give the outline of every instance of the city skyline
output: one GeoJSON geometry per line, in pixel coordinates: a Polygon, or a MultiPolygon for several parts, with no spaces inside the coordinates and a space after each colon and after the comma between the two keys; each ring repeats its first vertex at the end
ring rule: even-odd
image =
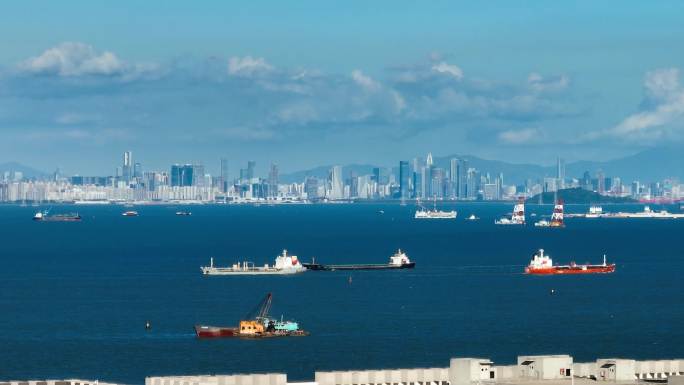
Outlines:
{"type": "Polygon", "coordinates": [[[304,3],[289,8],[277,3],[190,5],[171,3],[165,8],[136,4],[136,13],[154,33],[148,33],[120,9],[83,4],[40,4],[41,14],[30,12],[36,5],[29,2],[9,4],[0,17],[0,34],[28,37],[8,42],[0,57],[0,162],[15,161],[46,171],[58,167],[83,174],[101,173],[122,150],[146,155],[146,163],[156,168],[178,161],[175,156],[208,164],[224,156],[235,160],[252,159],[263,165],[276,160],[283,170],[300,170],[323,164],[361,163],[387,165],[416,153],[465,154],[520,163],[540,163],[540,159],[607,160],[666,144],[682,148],[683,106],[680,73],[684,65],[684,53],[675,49],[684,30],[677,16],[684,6],[681,2],[637,3],[583,2],[546,7],[532,1],[529,8],[446,3],[420,4],[379,2],[374,7],[352,2],[345,8],[304,3]],[[55,20],[70,19],[69,28],[55,28],[55,20]],[[91,21],[100,25],[93,35],[91,21]]]}

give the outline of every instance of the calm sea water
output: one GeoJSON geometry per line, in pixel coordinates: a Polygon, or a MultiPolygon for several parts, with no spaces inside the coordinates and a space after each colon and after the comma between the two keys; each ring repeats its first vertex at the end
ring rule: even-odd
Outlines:
{"type": "MultiPolygon", "coordinates": [[[[34,207],[0,206],[0,379],[29,379],[77,377],[137,384],[152,375],[285,371],[291,380],[311,380],[315,370],[435,366],[447,366],[450,356],[484,356],[502,364],[513,362],[518,354],[569,353],[578,361],[607,357],[659,358],[684,357],[684,220],[569,220],[566,230],[494,226],[493,219],[511,210],[511,204],[455,204],[460,217],[453,221],[415,221],[412,206],[360,204],[356,205],[262,206],[192,206],[192,217],[175,217],[176,206],[139,207],[140,217],[121,217],[122,207],[53,207],[53,214],[78,209],[84,218],[82,223],[33,223],[34,207]],[[198,269],[213,255],[217,264],[226,265],[240,259],[269,264],[284,247],[307,262],[313,255],[320,263],[383,262],[400,246],[417,264],[416,270],[369,272],[311,272],[291,277],[203,277],[198,269]],[[296,319],[311,333],[311,337],[261,340],[196,340],[192,329],[195,323],[234,325],[269,291],[274,295],[273,315],[296,319]],[[604,253],[619,266],[613,275],[537,277],[525,276],[520,273],[536,248],[544,248],[558,262],[601,262],[604,253]],[[470,223],[463,219],[473,212],[483,219],[470,223]],[[152,322],[151,332],[144,329],[146,319],[152,322]]],[[[549,213],[552,206],[528,206],[528,212],[549,213]]],[[[603,207],[609,210],[642,210],[642,205],[603,207]]],[[[567,211],[584,212],[587,206],[569,206],[567,211]]]]}

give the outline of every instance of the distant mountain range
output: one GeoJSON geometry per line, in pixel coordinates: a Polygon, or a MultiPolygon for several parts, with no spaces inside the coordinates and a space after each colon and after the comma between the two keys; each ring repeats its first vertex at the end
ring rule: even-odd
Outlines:
{"type": "MultiPolygon", "coordinates": [[[[633,155],[604,162],[588,161],[579,161],[566,164],[566,177],[581,178],[586,170],[594,177],[598,170],[602,170],[606,176],[617,176],[627,183],[636,180],[644,182],[661,180],[674,177],[684,181],[684,149],[667,147],[646,150],[633,155]]],[[[482,172],[488,172],[494,176],[503,172],[505,184],[520,184],[529,179],[536,180],[540,178],[556,176],[556,166],[545,166],[529,164],[518,164],[501,161],[483,159],[475,156],[454,154],[449,156],[434,157],[434,166],[448,169],[452,158],[466,159],[469,167],[473,167],[482,172]]],[[[281,175],[280,179],[285,183],[302,182],[307,175],[319,178],[327,178],[330,166],[322,166],[306,170],[281,175]]],[[[352,164],[343,167],[343,174],[346,178],[352,170],[358,175],[371,174],[373,168],[378,166],[366,164],[352,164]]],[[[391,172],[398,175],[398,166],[393,166],[391,172]]]]}
{"type": "Polygon", "coordinates": [[[0,163],[0,174],[4,174],[5,171],[12,172],[21,172],[23,175],[23,177],[30,178],[40,178],[49,174],[21,164],[16,162],[8,162],[6,163],[0,163]]]}
{"type": "MultiPolygon", "coordinates": [[[[661,180],[674,177],[684,181],[684,148],[665,147],[646,150],[630,156],[603,162],[589,161],[579,161],[566,164],[566,177],[580,178],[586,170],[594,177],[598,170],[602,170],[606,176],[619,176],[625,184],[635,180],[644,182],[661,180]]],[[[451,158],[466,159],[470,167],[474,167],[484,173],[488,172],[494,176],[503,172],[505,184],[520,184],[529,179],[535,180],[545,177],[556,177],[556,166],[545,166],[530,164],[518,164],[495,160],[489,160],[470,155],[461,155],[455,154],[450,156],[434,157],[434,165],[448,170],[451,158]]],[[[281,175],[280,180],[284,183],[300,183],[308,176],[320,178],[327,178],[331,165],[328,165],[281,175]]],[[[21,171],[25,177],[32,178],[44,177],[50,174],[15,162],[0,163],[0,173],[7,171],[21,171]]],[[[343,166],[343,177],[348,177],[352,171],[358,176],[371,174],[374,167],[388,168],[369,164],[350,164],[343,166]]],[[[398,175],[398,166],[392,166],[392,173],[398,175]]]]}

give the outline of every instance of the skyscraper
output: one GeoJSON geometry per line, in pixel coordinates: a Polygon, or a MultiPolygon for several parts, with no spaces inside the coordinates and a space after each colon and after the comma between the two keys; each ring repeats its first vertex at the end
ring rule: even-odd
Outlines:
{"type": "Polygon", "coordinates": [[[562,189],[564,188],[565,180],[565,160],[559,157],[557,159],[557,173],[558,185],[558,189],[562,189]]]}
{"type": "Polygon", "coordinates": [[[330,188],[330,192],[329,199],[341,199],[344,197],[343,192],[344,192],[343,188],[342,177],[342,166],[333,166],[330,170],[329,178],[330,188]]]}
{"type": "Polygon", "coordinates": [[[221,191],[225,193],[226,192],[228,191],[229,176],[228,167],[229,167],[227,158],[221,158],[220,161],[220,176],[219,178],[221,191]]]}
{"type": "Polygon", "coordinates": [[[133,169],[132,164],[133,166],[132,152],[130,151],[125,151],[123,154],[122,178],[122,179],[127,182],[131,181],[133,169]]]}
{"type": "Polygon", "coordinates": [[[252,179],[255,177],[255,170],[256,162],[254,161],[248,161],[247,166],[247,171],[246,178],[251,180],[252,179]]]}
{"type": "Polygon", "coordinates": [[[457,197],[457,171],[458,159],[453,157],[450,161],[449,176],[449,195],[452,199],[457,197]]]}
{"type": "Polygon", "coordinates": [[[400,199],[407,199],[410,197],[409,192],[409,182],[410,178],[409,161],[399,161],[399,171],[400,193],[400,199]]]}
{"type": "Polygon", "coordinates": [[[277,192],[279,179],[279,172],[277,164],[272,163],[269,173],[268,182],[268,195],[273,198],[277,196],[277,192]]]}
{"type": "Polygon", "coordinates": [[[457,199],[467,199],[468,173],[468,164],[467,160],[461,159],[457,161],[457,199]]]}

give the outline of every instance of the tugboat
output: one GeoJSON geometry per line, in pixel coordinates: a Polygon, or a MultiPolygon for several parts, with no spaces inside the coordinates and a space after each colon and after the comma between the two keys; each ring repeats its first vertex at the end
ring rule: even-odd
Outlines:
{"type": "Polygon", "coordinates": [[[304,263],[304,267],[309,270],[318,271],[350,270],[371,270],[394,269],[411,269],[415,267],[415,262],[411,262],[406,254],[400,249],[390,257],[389,263],[385,264],[354,264],[332,265],[328,265],[318,264],[313,261],[310,263],[304,263]]]}
{"type": "Polygon", "coordinates": [[[466,220],[471,221],[476,221],[480,219],[480,218],[475,215],[476,214],[472,214],[466,218],[466,220]]]}
{"type": "Polygon", "coordinates": [[[603,264],[596,265],[586,264],[580,265],[573,262],[569,265],[562,265],[554,266],[551,257],[547,255],[544,255],[544,249],[540,249],[534,254],[530,263],[525,269],[525,274],[540,275],[573,274],[614,273],[616,266],[615,264],[607,264],[605,254],[604,257],[603,264]]]}
{"type": "Polygon", "coordinates": [[[82,217],[77,213],[63,214],[49,215],[49,210],[46,210],[42,212],[37,212],[33,217],[33,221],[56,222],[77,222],[82,220],[82,217]]]}
{"type": "Polygon", "coordinates": [[[276,257],[274,265],[255,266],[253,262],[239,262],[234,264],[230,267],[214,267],[213,256],[210,260],[210,265],[201,267],[202,275],[280,275],[295,274],[303,272],[307,269],[301,264],[296,255],[288,255],[287,250],[283,250],[282,254],[276,257]]]}
{"type": "Polygon", "coordinates": [[[494,221],[496,225],[525,225],[525,207],[524,198],[520,198],[517,203],[514,207],[512,215],[509,219],[507,216],[494,221]]]}
{"type": "Polygon", "coordinates": [[[560,199],[554,207],[550,222],[544,219],[541,220],[535,223],[535,227],[553,227],[560,228],[565,227],[563,219],[563,203],[560,199]]]}
{"type": "Polygon", "coordinates": [[[235,337],[252,338],[282,337],[291,336],[306,336],[310,334],[302,329],[301,330],[298,323],[294,321],[279,320],[271,318],[269,314],[272,302],[272,294],[269,292],[256,308],[257,310],[250,313],[244,319],[239,321],[238,327],[230,327],[199,325],[194,326],[195,331],[197,338],[235,337]]]}
{"type": "Polygon", "coordinates": [[[457,217],[457,212],[454,210],[449,211],[445,211],[437,210],[436,205],[436,197],[435,197],[432,210],[427,209],[421,205],[420,209],[415,212],[414,219],[453,219],[457,217]]]}

